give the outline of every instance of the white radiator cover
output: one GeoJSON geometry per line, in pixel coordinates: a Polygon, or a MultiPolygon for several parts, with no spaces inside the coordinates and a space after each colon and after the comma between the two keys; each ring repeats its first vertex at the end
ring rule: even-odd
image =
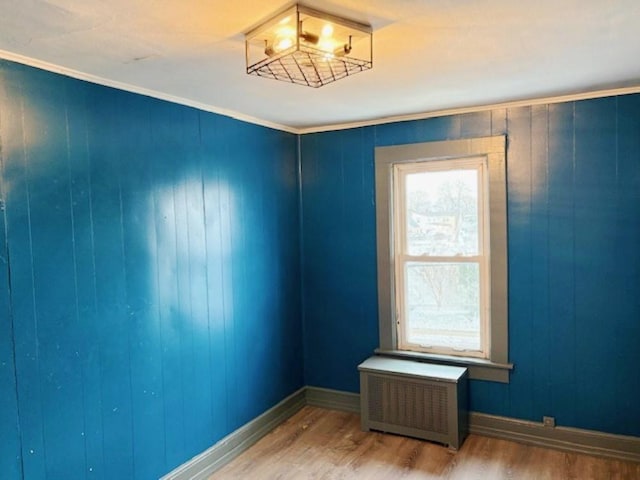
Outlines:
{"type": "Polygon", "coordinates": [[[375,430],[409,436],[433,441],[448,445],[451,449],[459,449],[468,432],[468,374],[466,368],[431,364],[408,360],[374,356],[359,365],[361,394],[361,428],[366,431],[375,430]]]}

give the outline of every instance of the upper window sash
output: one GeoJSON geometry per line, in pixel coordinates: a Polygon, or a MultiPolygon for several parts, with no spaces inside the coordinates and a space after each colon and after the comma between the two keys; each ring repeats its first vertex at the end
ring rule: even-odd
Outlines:
{"type": "Polygon", "coordinates": [[[453,159],[434,161],[420,161],[407,164],[403,163],[394,164],[392,181],[394,193],[394,199],[392,207],[394,239],[394,255],[417,257],[468,258],[475,256],[462,253],[452,256],[427,254],[419,255],[412,255],[407,252],[407,227],[406,180],[409,175],[434,172],[443,172],[459,170],[476,170],[477,174],[478,216],[478,240],[476,257],[480,257],[488,253],[490,243],[489,234],[489,225],[487,221],[489,206],[488,202],[489,192],[486,172],[487,166],[486,157],[477,157],[469,159],[453,159]]]}

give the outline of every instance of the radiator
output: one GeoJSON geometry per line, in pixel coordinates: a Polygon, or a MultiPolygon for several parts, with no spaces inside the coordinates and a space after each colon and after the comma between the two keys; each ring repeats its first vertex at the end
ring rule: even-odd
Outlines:
{"type": "Polygon", "coordinates": [[[430,364],[407,360],[374,356],[359,365],[361,394],[361,426],[364,431],[374,430],[424,439],[444,444],[453,449],[459,449],[468,431],[468,374],[466,368],[430,364]]]}

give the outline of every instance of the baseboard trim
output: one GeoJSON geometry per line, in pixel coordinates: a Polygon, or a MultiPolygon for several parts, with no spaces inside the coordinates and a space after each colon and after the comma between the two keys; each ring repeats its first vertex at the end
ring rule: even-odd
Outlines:
{"type": "Polygon", "coordinates": [[[470,433],[504,439],[537,446],[622,460],[640,462],[640,438],[636,437],[612,434],[589,430],[567,427],[546,427],[541,423],[479,413],[470,412],[470,433]]]}
{"type": "Polygon", "coordinates": [[[304,407],[306,403],[305,388],[303,387],[286,398],[270,409],[225,437],[208,449],[161,478],[160,480],[203,480],[237,456],[246,450],[261,438],[304,407]]]}
{"type": "MultiPolygon", "coordinates": [[[[163,477],[159,480],[203,480],[254,444],[261,438],[293,415],[306,405],[310,405],[328,409],[360,413],[360,394],[317,387],[306,386],[300,389],[261,415],[225,437],[213,446],[163,477]]],[[[620,460],[640,462],[640,437],[618,435],[589,430],[566,427],[546,427],[541,423],[485,414],[471,411],[469,421],[470,433],[498,438],[526,444],[576,453],[586,454],[620,460]]]]}
{"type": "Polygon", "coordinates": [[[358,413],[360,412],[360,396],[359,394],[323,388],[306,386],[306,404],[323,408],[358,413]]]}
{"type": "MultiPolygon", "coordinates": [[[[544,427],[542,423],[521,420],[513,418],[490,415],[471,411],[469,421],[470,433],[504,439],[541,447],[551,448],[576,453],[580,453],[621,460],[640,462],[640,437],[619,435],[568,427],[544,427]]],[[[359,394],[307,386],[306,391],[307,404],[325,408],[360,413],[360,403],[359,394]]]]}

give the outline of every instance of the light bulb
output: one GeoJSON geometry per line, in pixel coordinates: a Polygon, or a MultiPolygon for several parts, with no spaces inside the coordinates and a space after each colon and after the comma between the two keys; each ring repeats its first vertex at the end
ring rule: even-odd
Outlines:
{"type": "Polygon", "coordinates": [[[277,51],[281,51],[291,47],[293,44],[293,39],[289,37],[286,37],[282,38],[278,38],[276,39],[275,50],[277,51]]]}
{"type": "Polygon", "coordinates": [[[295,37],[296,32],[294,28],[290,26],[285,26],[277,29],[275,33],[276,37],[288,37],[292,38],[295,37]]]}
{"type": "Polygon", "coordinates": [[[286,26],[277,29],[275,38],[273,42],[273,47],[276,52],[280,52],[289,48],[294,45],[295,31],[291,26],[286,26]]]}
{"type": "Polygon", "coordinates": [[[323,38],[319,41],[318,46],[318,48],[326,52],[333,53],[333,52],[335,48],[335,43],[332,39],[323,38]]]}
{"type": "Polygon", "coordinates": [[[334,29],[332,25],[330,24],[325,24],[322,29],[321,32],[321,36],[326,37],[331,37],[333,34],[334,29]]]}

